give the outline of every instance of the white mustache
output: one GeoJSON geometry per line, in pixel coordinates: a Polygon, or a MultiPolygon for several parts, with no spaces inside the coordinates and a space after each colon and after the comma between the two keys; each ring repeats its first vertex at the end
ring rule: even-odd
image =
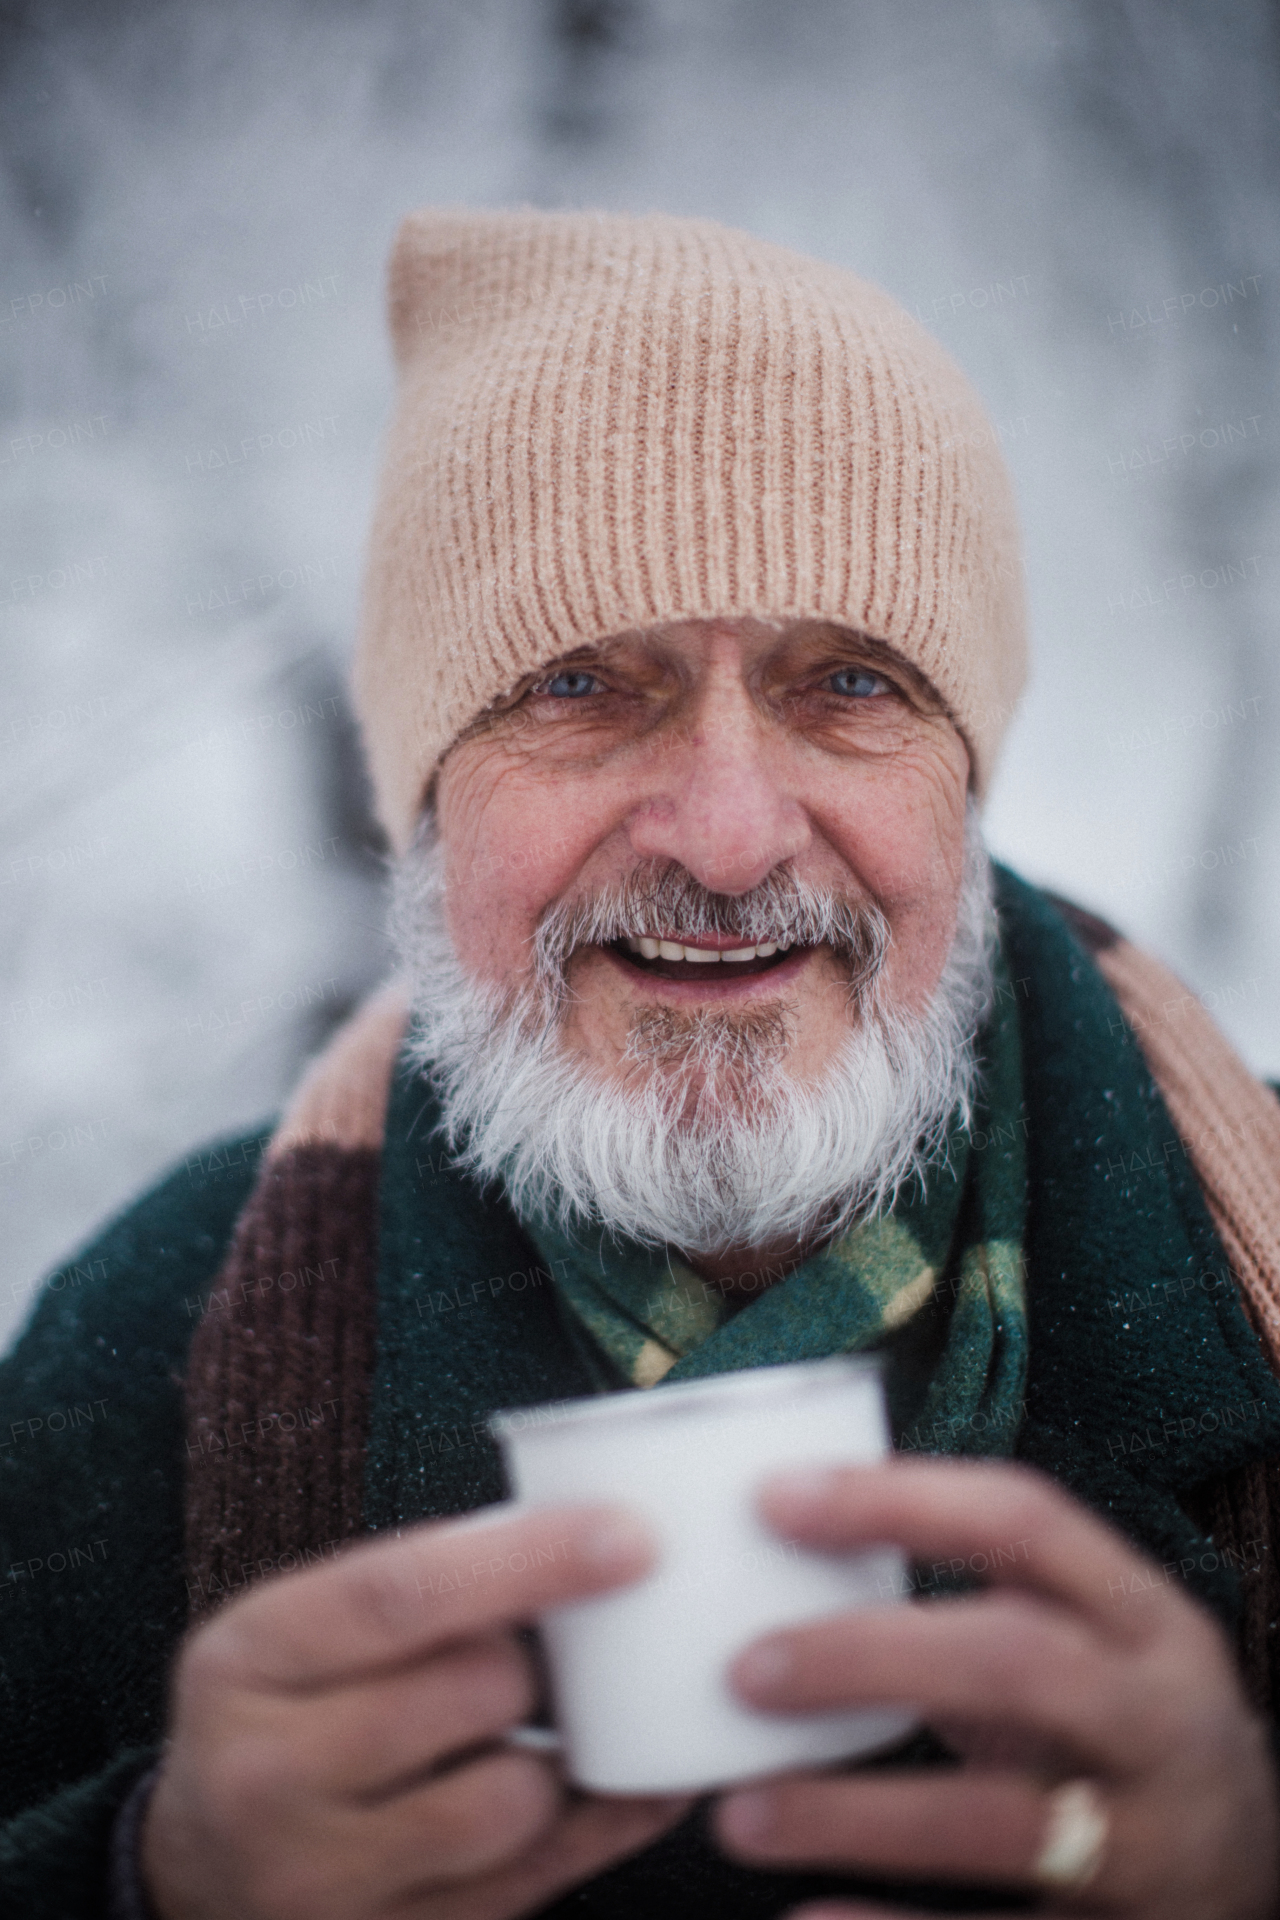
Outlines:
{"type": "Polygon", "coordinates": [[[864,996],[882,969],[890,943],[890,928],[876,903],[845,900],[830,889],[811,887],[783,869],[774,870],[760,885],[741,895],[719,894],[705,887],[677,863],[652,864],[640,868],[589,898],[557,903],[544,914],[534,938],[537,978],[544,991],[562,992],[567,961],[582,947],[607,944],[662,928],[683,936],[728,938],[745,947],[769,940],[786,947],[828,945],[850,969],[850,995],[864,996]]]}

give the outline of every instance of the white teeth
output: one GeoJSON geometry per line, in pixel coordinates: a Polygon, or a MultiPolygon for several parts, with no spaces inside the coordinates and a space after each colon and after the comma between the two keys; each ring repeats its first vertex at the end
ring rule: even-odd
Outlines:
{"type": "Polygon", "coordinates": [[[775,941],[765,941],[738,949],[725,951],[715,949],[689,946],[673,941],[647,935],[637,937],[627,936],[627,945],[630,951],[639,954],[647,960],[661,959],[697,964],[711,964],[719,962],[742,963],[758,958],[769,958],[790,948],[775,941]]]}

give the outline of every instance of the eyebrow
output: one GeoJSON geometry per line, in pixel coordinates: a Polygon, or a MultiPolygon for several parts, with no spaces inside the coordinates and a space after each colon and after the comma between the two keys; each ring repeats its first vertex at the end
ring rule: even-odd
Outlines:
{"type": "MultiPolygon", "coordinates": [[[[850,657],[856,657],[901,679],[929,711],[949,715],[947,703],[918,668],[886,642],[836,622],[789,623],[801,630],[789,632],[785,626],[775,630],[778,643],[826,643],[850,657]]],[[[596,642],[584,643],[538,666],[496,699],[459,735],[456,744],[475,735],[488,722],[510,712],[533,686],[569,666],[603,665],[626,646],[662,636],[662,626],[644,629],[629,629],[596,642]]]]}
{"type": "Polygon", "coordinates": [[[817,623],[812,632],[794,637],[804,640],[827,640],[833,647],[902,680],[929,710],[948,715],[950,711],[943,697],[918,668],[895,650],[890,644],[858,630],[845,627],[838,623],[817,623]]]}

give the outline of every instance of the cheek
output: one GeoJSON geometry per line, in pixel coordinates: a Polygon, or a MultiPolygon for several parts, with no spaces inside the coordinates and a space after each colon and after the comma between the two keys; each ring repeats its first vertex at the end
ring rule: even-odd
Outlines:
{"type": "Polygon", "coordinates": [[[571,812],[552,793],[511,780],[484,781],[477,770],[450,767],[451,781],[442,781],[439,794],[440,827],[447,852],[446,918],[456,950],[476,977],[496,982],[510,981],[528,968],[534,932],[543,910],[566,890],[590,849],[589,837],[574,835],[571,812]]]}
{"type": "Polygon", "coordinates": [[[843,813],[841,850],[862,883],[882,905],[894,936],[888,965],[893,984],[913,1002],[927,998],[938,981],[954,933],[964,858],[965,798],[963,782],[930,770],[924,775],[879,783],[861,796],[861,804],[843,813]]]}
{"type": "Polygon", "coordinates": [[[858,796],[857,803],[844,810],[836,828],[845,857],[888,911],[918,912],[932,901],[953,898],[962,874],[965,817],[963,792],[954,795],[938,791],[933,782],[884,782],[858,796]]]}

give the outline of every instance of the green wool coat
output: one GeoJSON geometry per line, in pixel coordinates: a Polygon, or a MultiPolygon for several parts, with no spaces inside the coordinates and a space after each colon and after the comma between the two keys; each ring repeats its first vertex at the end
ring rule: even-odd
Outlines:
{"type": "MultiPolygon", "coordinates": [[[[107,1914],[107,1849],[114,1817],[162,1737],[166,1670],[188,1615],[182,1551],[183,1369],[189,1341],[255,1177],[267,1132],[195,1153],[48,1281],[24,1336],[0,1368],[0,1911],[68,1920],[107,1914]]],[[[1238,1601],[1235,1577],[1183,1508],[1195,1487],[1241,1464],[1280,1455],[1280,1387],[1243,1315],[1204,1202],[1184,1158],[1159,1151],[1175,1131],[1107,985],[1046,898],[1008,874],[999,875],[1003,946],[1017,1000],[1025,1067],[1030,1371],[1017,1455],[1051,1473],[1183,1581],[1230,1627],[1238,1601]]],[[[375,1530],[501,1498],[500,1468],[482,1427],[487,1409],[594,1390],[600,1375],[545,1286],[495,1292],[474,1279],[538,1270],[540,1261],[503,1203],[448,1168],[429,1144],[434,1112],[422,1084],[401,1067],[392,1086],[379,1201],[378,1337],[366,1471],[365,1524],[375,1530]],[[436,1294],[469,1301],[453,1315],[422,1308],[436,1294]]],[[[563,1915],[766,1915],[836,1881],[748,1873],[718,1860],[693,1822],[636,1866],[617,1869],[560,1904],[563,1915]]],[[[924,1899],[959,1910],[981,1898],[941,1894],[924,1899]]]]}

